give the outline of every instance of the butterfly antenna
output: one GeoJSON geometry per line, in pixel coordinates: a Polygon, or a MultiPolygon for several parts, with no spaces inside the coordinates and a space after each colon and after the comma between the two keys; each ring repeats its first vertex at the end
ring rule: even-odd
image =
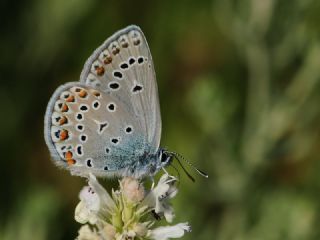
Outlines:
{"type": "Polygon", "coordinates": [[[175,152],[171,152],[175,157],[178,161],[181,166],[184,170],[185,172],[185,170],[180,161],[180,159],[184,160],[185,162],[202,176],[206,178],[208,178],[208,174],[207,174],[203,171],[194,166],[194,165],[181,155],[180,154],[175,152]]]}
{"type": "Polygon", "coordinates": [[[179,158],[178,158],[174,155],[176,160],[177,160],[179,164],[185,173],[190,179],[192,182],[195,182],[195,180],[191,175],[185,168],[182,164],[179,158]]]}

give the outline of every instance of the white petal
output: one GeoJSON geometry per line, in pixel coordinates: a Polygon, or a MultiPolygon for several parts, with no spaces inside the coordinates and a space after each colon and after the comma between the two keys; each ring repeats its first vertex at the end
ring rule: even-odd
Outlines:
{"type": "Polygon", "coordinates": [[[75,220],[78,222],[83,224],[88,222],[92,224],[96,223],[98,219],[98,214],[101,213],[105,215],[112,210],[115,205],[115,203],[107,192],[99,183],[96,179],[94,175],[90,174],[89,185],[83,188],[80,192],[79,197],[81,201],[77,206],[75,212],[75,220]]]}
{"type": "Polygon", "coordinates": [[[88,209],[88,210],[97,211],[99,210],[100,204],[100,199],[97,193],[90,187],[86,186],[80,191],[79,196],[80,200],[85,204],[88,209]]]}
{"type": "Polygon", "coordinates": [[[158,184],[163,183],[169,178],[169,175],[167,174],[163,174],[160,179],[159,178],[158,184]]]}
{"type": "Polygon", "coordinates": [[[189,223],[179,223],[179,224],[172,226],[159,227],[153,230],[150,230],[148,234],[148,237],[155,240],[165,240],[171,238],[179,238],[183,236],[185,232],[189,232],[191,231],[191,227],[187,224],[189,223]]]}
{"type": "Polygon", "coordinates": [[[153,189],[155,190],[153,190],[155,195],[162,198],[165,196],[166,196],[166,194],[169,190],[170,186],[168,184],[164,183],[165,184],[158,185],[158,186],[153,189]]]}
{"type": "Polygon", "coordinates": [[[175,181],[178,181],[175,177],[164,174],[160,179],[156,187],[150,191],[150,192],[143,201],[142,204],[150,207],[154,209],[156,213],[163,213],[167,222],[172,222],[174,215],[173,209],[168,202],[168,200],[172,198],[177,194],[178,190],[174,185],[175,181]]]}
{"type": "Polygon", "coordinates": [[[156,187],[153,188],[148,194],[143,201],[142,204],[147,205],[151,207],[155,207],[157,203],[156,203],[159,199],[169,198],[173,198],[177,193],[177,189],[173,184],[173,183],[178,180],[174,177],[167,174],[163,174],[165,175],[162,175],[156,187]]]}
{"type": "Polygon", "coordinates": [[[99,183],[94,175],[90,173],[89,184],[97,195],[99,196],[100,202],[100,208],[102,208],[104,210],[111,211],[111,210],[116,208],[116,206],[113,200],[105,189],[99,183]]]}
{"type": "Polygon", "coordinates": [[[171,223],[173,219],[175,216],[174,212],[172,207],[168,205],[164,212],[164,216],[167,222],[171,223]]]}
{"type": "Polygon", "coordinates": [[[178,189],[174,186],[172,186],[169,190],[168,194],[168,198],[170,198],[170,199],[175,197],[178,192],[178,189]]]}
{"type": "Polygon", "coordinates": [[[162,181],[168,184],[169,183],[173,183],[179,180],[175,177],[170,175],[165,174],[164,176],[165,176],[162,180],[161,178],[159,182],[163,182],[162,181]]]}
{"type": "Polygon", "coordinates": [[[80,201],[75,210],[75,220],[80,223],[83,224],[87,223],[88,221],[90,224],[94,224],[97,222],[97,218],[96,214],[92,213],[86,206],[86,204],[82,201],[80,201]]]}
{"type": "Polygon", "coordinates": [[[173,208],[167,203],[165,202],[157,201],[156,204],[155,208],[155,212],[158,214],[163,213],[165,218],[167,222],[171,223],[173,219],[175,216],[173,208]]]}
{"type": "Polygon", "coordinates": [[[78,234],[78,238],[77,236],[76,240],[89,240],[87,239],[94,240],[99,240],[100,238],[97,234],[96,232],[92,231],[88,225],[84,225],[79,229],[78,234]]]}
{"type": "Polygon", "coordinates": [[[154,194],[162,199],[165,198],[171,198],[174,197],[177,192],[177,188],[174,185],[174,184],[177,180],[175,177],[164,174],[159,181],[158,185],[156,186],[154,190],[154,194]],[[172,194],[172,197],[171,196],[172,194]]]}

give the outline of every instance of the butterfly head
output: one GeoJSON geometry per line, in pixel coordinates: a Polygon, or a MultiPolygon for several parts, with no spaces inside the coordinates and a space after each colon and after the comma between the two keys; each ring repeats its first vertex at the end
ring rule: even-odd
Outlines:
{"type": "Polygon", "coordinates": [[[174,157],[174,154],[170,152],[163,148],[159,148],[157,152],[154,154],[150,154],[146,153],[141,157],[143,157],[143,161],[139,162],[142,164],[132,169],[132,174],[136,177],[140,177],[153,176],[159,172],[161,170],[162,170],[169,165],[170,165],[174,157]]]}
{"type": "Polygon", "coordinates": [[[167,149],[160,148],[157,154],[157,165],[159,169],[160,169],[167,166],[168,165],[172,162],[174,155],[173,153],[166,150],[167,149]]]}

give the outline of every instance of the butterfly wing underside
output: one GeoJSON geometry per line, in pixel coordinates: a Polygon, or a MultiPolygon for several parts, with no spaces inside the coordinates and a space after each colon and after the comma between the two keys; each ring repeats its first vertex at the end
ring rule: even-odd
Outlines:
{"type": "Polygon", "coordinates": [[[103,43],[88,59],[81,74],[80,82],[71,82],[59,87],[50,99],[46,112],[45,123],[45,138],[56,165],[69,169],[74,174],[86,177],[90,171],[97,176],[120,175],[139,175],[136,171],[129,174],[122,172],[133,166],[148,154],[154,154],[159,148],[161,129],[161,121],[156,80],[152,59],[145,37],[139,28],[135,26],[130,26],[117,32],[103,43]]]}
{"type": "Polygon", "coordinates": [[[150,151],[150,145],[146,143],[139,122],[126,107],[121,101],[117,101],[113,96],[86,85],[76,82],[72,82],[59,87],[53,95],[48,106],[45,122],[46,130],[45,132],[46,140],[54,160],[57,165],[70,170],[74,175],[87,176],[89,172],[93,173],[98,176],[119,175],[123,174],[121,171],[129,168],[146,152],[150,151]]]}
{"type": "Polygon", "coordinates": [[[127,107],[139,120],[139,125],[146,137],[146,141],[157,150],[160,144],[161,132],[161,120],[156,79],[152,57],[147,42],[143,33],[138,26],[130,26],[117,32],[105,41],[90,57],[86,62],[80,78],[80,82],[109,93],[117,99],[121,100],[127,107]]]}

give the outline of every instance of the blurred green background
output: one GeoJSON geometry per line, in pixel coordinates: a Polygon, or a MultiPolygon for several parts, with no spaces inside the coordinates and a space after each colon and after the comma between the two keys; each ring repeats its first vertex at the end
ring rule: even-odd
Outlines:
{"type": "MultiPolygon", "coordinates": [[[[162,145],[180,153],[209,174],[209,180],[196,176],[197,182],[193,185],[181,171],[180,191],[174,202],[177,217],[175,221],[189,221],[193,227],[192,233],[186,235],[184,239],[250,239],[320,239],[320,105],[320,45],[319,41],[320,25],[320,2],[309,0],[278,1],[274,0],[148,1],[106,1],[66,0],[43,1],[39,0],[17,1],[2,0],[0,4],[1,50],[0,77],[1,81],[0,96],[1,171],[0,178],[0,240],[23,239],[75,239],[79,226],[73,219],[75,206],[78,202],[78,194],[85,181],[55,167],[51,161],[43,136],[43,119],[47,102],[56,87],[66,82],[78,80],[83,64],[96,47],[116,31],[130,24],[138,24],[146,35],[154,60],[159,88],[163,125],[162,145]]],[[[116,181],[105,181],[110,187],[116,181]]]]}

